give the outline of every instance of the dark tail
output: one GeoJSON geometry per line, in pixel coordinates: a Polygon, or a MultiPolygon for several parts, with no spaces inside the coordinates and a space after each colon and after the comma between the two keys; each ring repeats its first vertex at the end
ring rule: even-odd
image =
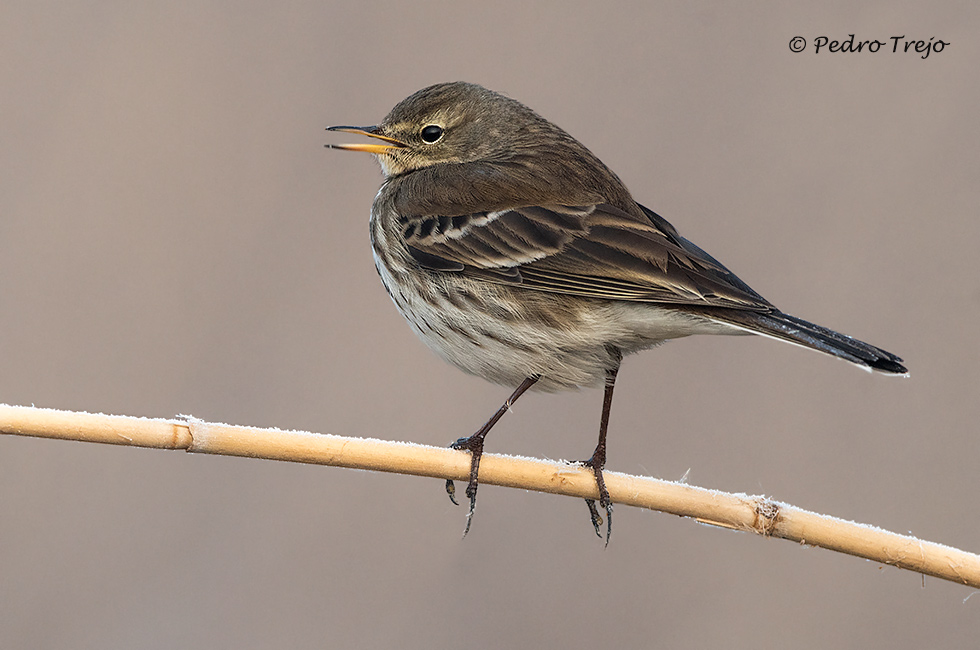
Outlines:
{"type": "Polygon", "coordinates": [[[696,312],[715,320],[729,324],[749,332],[782,340],[826,353],[866,368],[890,374],[907,374],[907,370],[898,356],[864,342],[823,327],[778,311],[767,313],[714,308],[708,308],[696,312]]]}

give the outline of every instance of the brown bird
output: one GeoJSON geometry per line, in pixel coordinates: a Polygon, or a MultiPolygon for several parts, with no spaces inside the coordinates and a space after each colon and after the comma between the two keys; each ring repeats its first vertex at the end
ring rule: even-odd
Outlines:
{"type": "MultiPolygon", "coordinates": [[[[373,203],[369,224],[376,267],[391,298],[417,335],[443,359],[469,373],[516,389],[493,417],[472,436],[458,439],[451,447],[472,452],[466,533],[472,521],[485,435],[527,389],[553,391],[605,384],[598,443],[591,458],[582,464],[592,469],[606,517],[606,544],[611,533],[612,504],[603,479],[608,424],[615,380],[623,356],[680,337],[698,334],[758,334],[824,352],[865,368],[891,374],[906,374],[902,359],[879,348],[781,312],[711,256],[683,237],[662,217],[636,202],[619,178],[582,144],[523,104],[477,85],[455,81],[426,87],[398,103],[377,127],[333,126],[327,130],[363,134],[381,142],[326,146],[375,154],[386,177],[373,203]]],[[[603,522],[593,500],[586,500],[597,535],[603,522]]],[[[447,490],[455,503],[453,482],[447,480],[447,490]]]]}

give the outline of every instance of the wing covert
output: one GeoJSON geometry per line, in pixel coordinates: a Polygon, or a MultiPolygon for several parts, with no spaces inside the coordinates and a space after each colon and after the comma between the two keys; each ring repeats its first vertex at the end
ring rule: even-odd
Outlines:
{"type": "Polygon", "coordinates": [[[608,204],[580,206],[552,205],[523,207],[453,216],[435,215],[400,216],[400,227],[411,254],[419,264],[432,270],[470,274],[494,281],[544,291],[604,299],[657,303],[703,305],[767,311],[773,306],[712,257],[682,237],[661,217],[643,207],[645,219],[640,219],[608,204]]]}

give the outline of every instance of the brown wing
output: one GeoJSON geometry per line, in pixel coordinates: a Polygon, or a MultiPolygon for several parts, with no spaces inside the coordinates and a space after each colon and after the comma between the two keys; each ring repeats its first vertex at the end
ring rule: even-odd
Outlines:
{"type": "Polygon", "coordinates": [[[704,251],[682,238],[667,221],[643,207],[647,219],[640,219],[608,204],[579,206],[557,205],[534,206],[450,216],[434,214],[401,216],[402,233],[413,257],[426,268],[473,275],[494,281],[545,291],[605,299],[708,306],[767,311],[773,306],[704,251]]]}

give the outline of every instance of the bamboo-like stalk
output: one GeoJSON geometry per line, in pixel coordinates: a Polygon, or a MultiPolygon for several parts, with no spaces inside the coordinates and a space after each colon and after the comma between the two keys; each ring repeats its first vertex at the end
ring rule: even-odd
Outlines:
{"type": "MultiPolygon", "coordinates": [[[[152,419],[0,405],[0,433],[196,452],[320,464],[466,481],[470,464],[469,453],[409,443],[208,423],[187,416],[176,419],[152,419]]],[[[696,519],[701,522],[822,547],[966,585],[980,589],[980,555],[812,512],[764,497],[728,493],[673,482],[606,471],[605,479],[612,501],[696,519]]],[[[480,482],[578,497],[598,498],[592,470],[558,462],[485,453],[480,464],[480,482]]]]}

